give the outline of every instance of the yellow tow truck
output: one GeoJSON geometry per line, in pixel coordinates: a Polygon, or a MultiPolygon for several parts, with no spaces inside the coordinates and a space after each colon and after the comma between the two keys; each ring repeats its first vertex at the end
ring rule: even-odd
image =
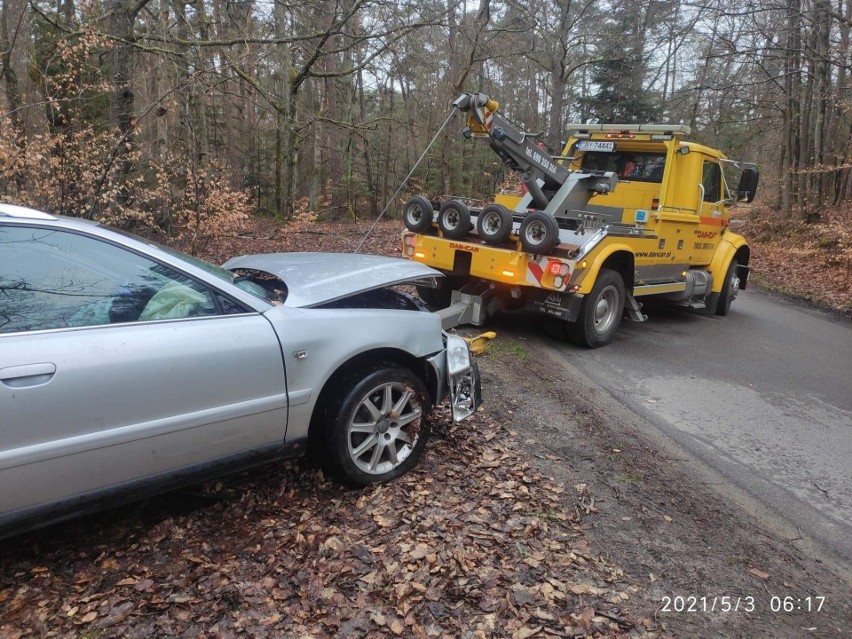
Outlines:
{"type": "Polygon", "coordinates": [[[691,132],[688,126],[664,124],[571,124],[562,155],[551,156],[534,134],[524,132],[499,113],[499,103],[480,93],[465,93],[453,105],[467,115],[463,136],[484,138],[508,167],[521,173],[523,195],[497,195],[493,203],[474,209],[458,198],[437,203],[414,195],[403,207],[402,255],[440,270],[447,274],[432,287],[418,287],[421,297],[441,312],[445,327],[463,323],[481,325],[489,315],[503,308],[525,308],[559,318],[574,342],[592,348],[610,343],[624,315],[637,322],[647,319],[637,298],[650,295],[711,314],[726,315],[739,289],[746,289],[750,252],[746,239],[730,230],[730,204],[753,201],[759,178],[757,165],[732,161],[715,149],[683,139],[691,132]],[[735,196],[728,188],[724,169],[735,169],[741,174],[735,196]]]}

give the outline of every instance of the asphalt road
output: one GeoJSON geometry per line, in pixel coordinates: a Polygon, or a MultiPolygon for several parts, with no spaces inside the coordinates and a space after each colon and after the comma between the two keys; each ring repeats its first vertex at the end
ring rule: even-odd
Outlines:
{"type": "Polygon", "coordinates": [[[549,339],[549,346],[613,396],[745,494],[809,538],[846,572],[852,567],[852,323],[749,288],[741,292],[727,318],[709,317],[675,309],[645,308],[651,318],[645,323],[624,322],[613,344],[591,352],[549,339]]]}

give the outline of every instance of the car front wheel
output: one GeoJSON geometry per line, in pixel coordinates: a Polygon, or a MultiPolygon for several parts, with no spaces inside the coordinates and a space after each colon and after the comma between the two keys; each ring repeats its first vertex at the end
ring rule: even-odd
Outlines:
{"type": "Polygon", "coordinates": [[[319,442],[321,461],[331,472],[347,483],[360,486],[389,481],[405,473],[416,464],[422,453],[429,435],[427,417],[430,407],[429,394],[422,380],[406,368],[385,364],[369,372],[350,376],[341,386],[337,397],[330,407],[329,414],[319,442]]]}

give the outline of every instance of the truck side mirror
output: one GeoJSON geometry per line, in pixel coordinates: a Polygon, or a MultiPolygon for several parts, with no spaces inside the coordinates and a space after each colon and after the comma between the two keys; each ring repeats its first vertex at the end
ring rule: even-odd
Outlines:
{"type": "Polygon", "coordinates": [[[755,167],[747,167],[742,172],[737,191],[737,201],[742,202],[751,203],[754,199],[759,180],[759,170],[755,167]]]}

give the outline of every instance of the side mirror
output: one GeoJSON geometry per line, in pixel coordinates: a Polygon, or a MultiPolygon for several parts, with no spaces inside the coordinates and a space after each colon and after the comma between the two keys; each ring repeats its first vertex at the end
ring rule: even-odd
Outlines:
{"type": "Polygon", "coordinates": [[[755,167],[748,167],[743,170],[741,176],[737,190],[737,201],[742,202],[751,203],[755,196],[759,180],[759,170],[755,167]]]}

